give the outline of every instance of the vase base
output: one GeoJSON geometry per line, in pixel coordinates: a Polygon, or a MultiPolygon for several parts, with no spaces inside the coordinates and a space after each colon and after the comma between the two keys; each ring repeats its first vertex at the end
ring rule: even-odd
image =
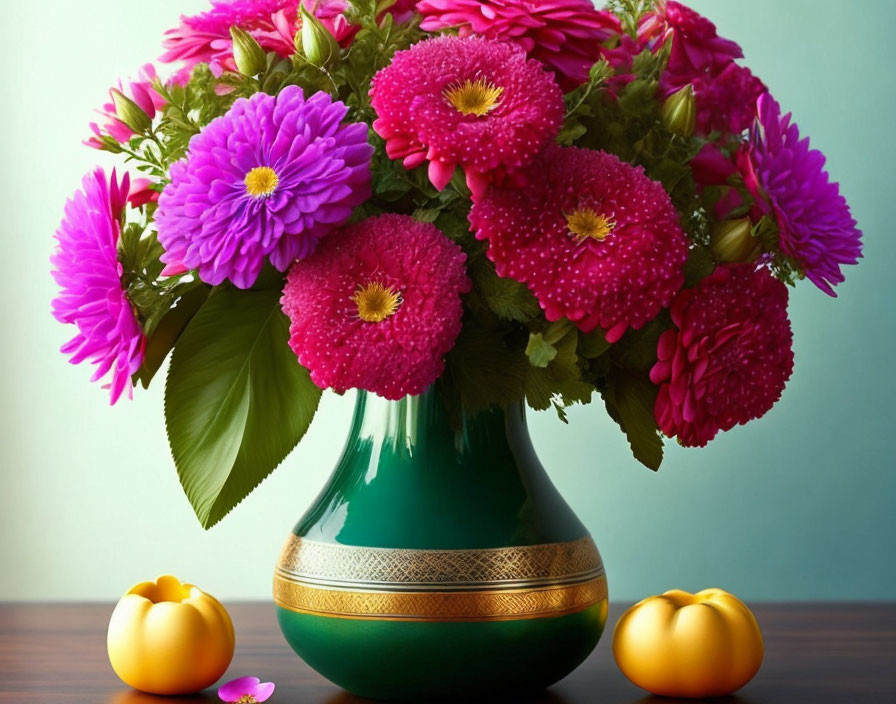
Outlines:
{"type": "Polygon", "coordinates": [[[580,611],[559,616],[516,620],[461,622],[432,621],[424,622],[349,619],[296,612],[276,606],[280,626],[288,642],[299,656],[321,675],[355,695],[378,700],[406,700],[472,698],[496,692],[532,692],[546,688],[572,672],[590,653],[598,642],[607,618],[607,601],[603,600],[580,611]]]}

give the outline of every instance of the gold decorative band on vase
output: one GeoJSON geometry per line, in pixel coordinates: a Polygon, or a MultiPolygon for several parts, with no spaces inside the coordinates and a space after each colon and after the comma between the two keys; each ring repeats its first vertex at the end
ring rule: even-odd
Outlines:
{"type": "Polygon", "coordinates": [[[574,542],[472,550],[420,550],[377,548],[322,543],[291,536],[281,555],[274,581],[275,604],[291,611],[334,617],[361,619],[428,621],[493,621],[552,617],[580,611],[607,599],[607,582],[599,554],[589,535],[574,542]]]}

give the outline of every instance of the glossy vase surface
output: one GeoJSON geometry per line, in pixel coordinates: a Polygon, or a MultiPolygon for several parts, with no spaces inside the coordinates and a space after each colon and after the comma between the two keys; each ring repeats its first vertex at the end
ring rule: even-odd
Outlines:
{"type": "Polygon", "coordinates": [[[554,487],[532,450],[523,407],[489,411],[452,423],[436,390],[394,402],[359,392],[348,441],[331,480],[288,538],[275,571],[274,596],[281,630],[297,654],[322,675],[356,695],[380,699],[453,698],[546,687],[568,674],[587,657],[599,640],[607,615],[607,583],[600,556],[589,534],[554,487]]]}

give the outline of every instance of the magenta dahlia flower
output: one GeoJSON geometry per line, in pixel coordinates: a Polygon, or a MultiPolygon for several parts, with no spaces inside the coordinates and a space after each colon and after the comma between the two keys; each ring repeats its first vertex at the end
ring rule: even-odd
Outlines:
{"type": "Polygon", "coordinates": [[[621,34],[620,21],[612,13],[597,10],[591,0],[421,0],[417,5],[418,12],[423,16],[422,29],[433,32],[449,28],[456,28],[461,36],[475,35],[515,43],[522,47],[530,57],[539,61],[555,74],[561,87],[568,91],[587,81],[590,67],[602,57],[602,44],[621,34]]]}
{"type": "Polygon", "coordinates": [[[495,264],[498,275],[525,283],[537,298],[550,322],[566,317],[586,333],[599,326],[605,330],[608,342],[616,342],[628,328],[640,328],[667,306],[684,282],[683,267],[688,254],[688,242],[679,224],[679,216],[662,185],[649,179],[640,167],[634,167],[605,152],[551,146],[527,169],[528,185],[521,187],[494,187],[471,209],[470,222],[478,238],[489,240],[487,255],[495,264]]]}
{"type": "MultiPolygon", "coordinates": [[[[137,80],[130,81],[126,89],[119,80],[117,87],[118,91],[135,102],[146,114],[151,119],[155,118],[157,111],[165,106],[165,101],[155,90],[152,85],[157,76],[154,66],[146,63],[139,71],[137,80]]],[[[134,135],[134,131],[118,118],[111,88],[109,94],[109,101],[96,111],[103,117],[102,125],[92,122],[89,126],[93,133],[91,137],[84,141],[85,145],[99,149],[103,148],[102,136],[108,135],[120,143],[125,143],[134,135]]]]}
{"type": "Polygon", "coordinates": [[[779,398],[793,370],[792,332],[787,313],[788,289],[764,268],[757,268],[752,264],[722,265],[694,288],[683,290],[672,303],[671,314],[675,327],[663,333],[658,344],[658,361],[650,373],[651,380],[660,387],[655,409],[656,420],[662,432],[688,446],[703,446],[718,433],[765,415],[779,398]]]}
{"type": "Polygon", "coordinates": [[[773,213],[779,227],[781,252],[795,261],[808,279],[828,295],[836,296],[833,287],[845,279],[840,265],[854,265],[862,255],[861,233],[836,182],[831,182],[825,168],[825,157],[820,151],[811,149],[808,138],[801,139],[798,126],[791,122],[791,114],[782,116],[779,104],[767,92],[758,100],[758,120],[752,130],[750,143],[740,160],[746,183],[756,199],[758,208],[764,213],[773,213]]]}
{"type": "Polygon", "coordinates": [[[301,0],[212,0],[212,9],[195,16],[182,16],[179,26],[166,32],[163,44],[166,50],[159,60],[166,63],[183,62],[183,70],[188,72],[199,63],[207,63],[216,75],[225,70],[236,72],[230,28],[237,27],[251,34],[264,49],[275,52],[284,57],[290,56],[294,50],[293,38],[297,30],[298,7],[301,0]]]}
{"type": "Polygon", "coordinates": [[[731,62],[724,70],[714,77],[702,77],[695,80],[694,89],[697,109],[696,122],[696,132],[700,135],[707,135],[714,131],[737,134],[743,132],[751,126],[755,118],[756,101],[767,89],[763,82],[748,69],[731,62]]]}
{"type": "Polygon", "coordinates": [[[111,373],[110,394],[113,405],[125,390],[132,395],[131,377],[140,367],[144,358],[145,336],[121,280],[123,269],[118,259],[118,244],[121,232],[121,217],[128,194],[129,179],[126,174],[119,184],[114,170],[110,180],[100,168],[84,177],[81,187],[66,204],[64,217],[56,233],[57,247],[51,258],[53,278],[60,287],[60,293],[52,302],[52,314],[59,322],[76,325],[78,333],[61,348],[62,353],[71,354],[70,362],[75,365],[86,360],[97,366],[91,381],[101,380],[111,373]]]}
{"type": "Polygon", "coordinates": [[[410,216],[388,214],[362,221],[323,241],[314,256],[290,268],[281,303],[291,322],[289,344],[318,386],[343,392],[351,388],[365,389],[392,400],[420,393],[442,374],[445,355],[452,347],[460,331],[463,312],[461,294],[470,290],[463,251],[432,224],[415,222],[410,216]]]}
{"type": "Polygon", "coordinates": [[[647,14],[639,26],[639,41],[657,51],[671,39],[671,51],[667,68],[661,80],[660,89],[665,96],[702,77],[719,75],[733,60],[743,57],[743,53],[739,45],[718,35],[716,27],[712,22],[687,6],[673,0],[661,1],[655,11],[647,14]]]}
{"type": "Polygon", "coordinates": [[[423,41],[410,49],[396,53],[392,63],[377,74],[372,81],[371,102],[378,116],[372,127],[385,141],[389,158],[402,159],[406,168],[412,169],[429,160],[429,178],[440,191],[446,186],[458,165],[464,168],[468,184],[477,198],[496,175],[526,165],[558,133],[564,114],[563,95],[553,78],[539,62],[527,59],[525,53],[515,45],[475,37],[463,38],[447,36],[423,41]]]}
{"type": "Polygon", "coordinates": [[[171,180],[162,193],[155,216],[159,239],[166,251],[161,260],[199,271],[200,279],[214,286],[227,279],[242,289],[254,284],[267,258],[279,271],[285,271],[294,260],[309,256],[319,239],[349,219],[353,209],[370,197],[370,160],[374,149],[367,143],[367,126],[361,123],[341,124],[348,108],[321,91],[306,100],[300,87],[288,86],[276,97],[261,93],[237,101],[227,114],[213,121],[191,140],[186,157],[171,167],[171,180]]]}

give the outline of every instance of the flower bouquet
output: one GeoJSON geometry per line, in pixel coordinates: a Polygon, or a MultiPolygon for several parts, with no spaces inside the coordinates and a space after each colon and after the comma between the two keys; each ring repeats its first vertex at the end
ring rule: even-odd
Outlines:
{"type": "Polygon", "coordinates": [[[453,419],[521,401],[540,411],[602,401],[643,465],[659,468],[665,438],[701,447],[719,433],[764,415],[777,401],[794,367],[787,288],[805,278],[829,295],[861,254],[860,232],[824,161],[741,58],[739,45],[717,35],[714,24],[676,1],[616,0],[600,11],[588,0],[213,0],[211,8],[165,33],[162,63],[173,67],[165,79],[150,64],[113,90],[86,145],[119,156],[134,172],[93,170],[67,204],[51,266],[60,289],[52,314],[78,331],[61,351],[97,367],[92,380],[107,380],[112,402],[151,382],[168,357],[164,420],[182,485],[203,527],[217,523],[287,456],[309,427],[324,389],[362,389],[390,400],[417,395],[434,386],[453,419]]]}

